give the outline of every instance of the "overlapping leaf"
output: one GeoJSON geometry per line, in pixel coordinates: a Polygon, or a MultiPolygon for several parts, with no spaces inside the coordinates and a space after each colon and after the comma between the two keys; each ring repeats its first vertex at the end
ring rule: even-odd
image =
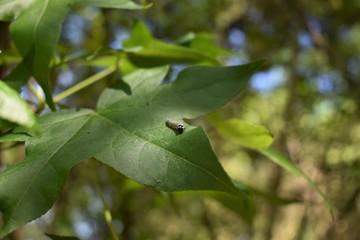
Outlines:
{"type": "Polygon", "coordinates": [[[145,24],[141,22],[137,22],[137,23],[132,30],[130,38],[124,42],[124,46],[125,50],[128,54],[130,60],[137,65],[143,67],[152,67],[167,64],[170,62],[181,63],[204,63],[210,65],[220,65],[220,63],[213,57],[201,51],[172,44],[163,42],[158,40],[153,37],[147,28],[145,24]]]}
{"type": "Polygon", "coordinates": [[[145,7],[128,0],[117,1],[109,0],[105,1],[93,0],[64,0],[60,1],[46,0],[18,1],[11,2],[6,1],[0,5],[6,7],[5,11],[0,11],[0,17],[7,19],[11,17],[16,17],[16,19],[11,25],[10,29],[12,38],[17,48],[23,59],[7,80],[17,82],[14,86],[19,87],[20,84],[25,82],[30,75],[34,76],[44,91],[47,103],[53,109],[55,108],[52,99],[52,94],[49,76],[49,66],[57,43],[60,35],[62,24],[66,17],[71,6],[75,3],[80,5],[105,7],[112,8],[135,9],[140,9],[145,7]]]}
{"type": "Polygon", "coordinates": [[[270,147],[273,140],[271,133],[264,127],[259,125],[255,125],[244,121],[240,119],[234,119],[222,120],[218,113],[214,113],[209,116],[210,121],[215,125],[217,130],[221,135],[235,143],[241,146],[254,149],[266,156],[274,162],[286,170],[292,173],[305,179],[308,183],[324,200],[328,208],[331,215],[333,216],[332,206],[331,205],[325,196],[315,183],[304,173],[299,169],[289,160],[281,154],[270,147]]]}
{"type": "Polygon", "coordinates": [[[198,117],[216,109],[226,103],[240,91],[249,77],[263,61],[259,61],[247,65],[230,67],[192,67],[181,72],[175,82],[167,85],[158,86],[168,71],[164,67],[148,70],[140,70],[128,76],[126,81],[131,87],[132,93],[128,95],[120,90],[108,89],[102,95],[99,101],[97,112],[85,109],[61,111],[45,115],[38,120],[43,134],[27,139],[27,155],[24,161],[9,168],[0,174],[0,207],[4,220],[4,226],[0,233],[1,237],[23,224],[46,212],[52,205],[62,188],[70,169],[82,160],[94,157],[140,183],[166,191],[189,190],[218,190],[237,195],[243,194],[232,183],[222,168],[212,150],[206,135],[201,127],[187,126],[183,134],[177,135],[165,126],[165,120],[169,117],[174,119],[198,117]]]}
{"type": "Polygon", "coordinates": [[[218,113],[214,113],[209,116],[210,121],[215,125],[216,129],[221,135],[235,143],[242,146],[254,149],[261,149],[269,147],[273,141],[272,134],[264,126],[258,125],[253,124],[240,119],[235,118],[222,120],[218,113]]]}
{"type": "Polygon", "coordinates": [[[14,90],[7,86],[4,82],[0,81],[0,118],[13,122],[26,127],[33,127],[36,125],[36,121],[35,114],[31,110],[25,101],[21,99],[20,95],[14,90]]]}
{"type": "Polygon", "coordinates": [[[61,25],[67,15],[69,7],[73,0],[56,1],[46,0],[34,0],[26,9],[26,11],[22,11],[14,23],[12,23],[10,29],[12,38],[18,50],[23,57],[23,62],[18,66],[23,68],[24,64],[28,70],[36,79],[44,90],[47,102],[52,109],[54,106],[52,100],[48,68],[57,42],[60,35],[61,25]]]}

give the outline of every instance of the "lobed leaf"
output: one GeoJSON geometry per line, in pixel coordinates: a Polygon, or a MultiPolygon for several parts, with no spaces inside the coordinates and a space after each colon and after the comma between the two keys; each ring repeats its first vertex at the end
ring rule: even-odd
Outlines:
{"type": "Polygon", "coordinates": [[[126,77],[125,81],[131,88],[131,94],[115,89],[106,89],[99,100],[97,111],[85,109],[60,111],[42,116],[38,120],[43,134],[26,139],[27,156],[23,161],[8,168],[0,174],[0,207],[4,220],[4,225],[0,232],[0,237],[4,236],[21,225],[43,214],[51,207],[61,190],[72,167],[81,161],[93,157],[140,183],[166,191],[195,190],[214,190],[223,191],[240,197],[245,193],[235,187],[219,163],[202,128],[187,125],[184,134],[177,135],[164,125],[167,117],[179,120],[183,117],[192,118],[203,115],[225,104],[241,90],[250,76],[263,61],[258,61],[247,65],[230,67],[195,67],[184,70],[173,84],[159,85],[167,73],[168,67],[137,71],[126,77]]]}

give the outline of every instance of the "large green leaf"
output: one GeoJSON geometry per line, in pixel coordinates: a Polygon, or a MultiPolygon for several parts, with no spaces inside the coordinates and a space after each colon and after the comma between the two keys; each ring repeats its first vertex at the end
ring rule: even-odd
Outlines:
{"type": "Polygon", "coordinates": [[[26,127],[34,127],[36,124],[36,120],[35,115],[27,104],[20,96],[16,91],[7,86],[4,82],[0,81],[0,118],[13,122],[26,127]]]}
{"type": "Polygon", "coordinates": [[[4,170],[0,176],[0,207],[4,220],[4,225],[0,233],[0,237],[44,213],[51,207],[62,188],[70,169],[79,162],[93,157],[112,167],[127,176],[141,183],[166,191],[193,190],[217,190],[241,196],[242,192],[234,186],[217,159],[202,128],[185,125],[186,129],[183,134],[177,135],[164,125],[166,118],[170,117],[176,120],[183,118],[194,118],[205,114],[225,104],[243,88],[248,78],[263,61],[259,61],[242,66],[224,67],[191,67],[181,72],[174,83],[166,85],[159,85],[167,73],[167,67],[147,70],[138,70],[124,79],[133,92],[129,95],[120,90],[112,89],[105,90],[98,103],[98,111],[83,109],[61,111],[45,115],[38,120],[43,134],[30,138],[26,141],[27,153],[25,160],[4,170]]]}

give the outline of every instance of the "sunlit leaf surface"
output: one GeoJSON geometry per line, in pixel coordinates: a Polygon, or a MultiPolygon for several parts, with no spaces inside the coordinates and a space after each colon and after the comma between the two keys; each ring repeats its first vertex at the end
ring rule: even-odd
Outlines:
{"type": "Polygon", "coordinates": [[[81,161],[93,157],[112,167],[127,176],[141,183],[166,191],[193,190],[217,190],[240,196],[245,193],[235,187],[219,163],[202,128],[185,125],[184,134],[177,135],[170,129],[165,126],[165,120],[169,117],[179,121],[183,118],[194,118],[208,113],[225,104],[245,86],[246,81],[263,61],[258,61],[247,65],[228,67],[191,67],[181,72],[174,84],[160,85],[169,68],[163,67],[147,70],[140,70],[128,76],[125,80],[131,88],[131,95],[117,89],[106,89],[99,100],[97,111],[86,109],[61,111],[45,115],[38,120],[43,134],[30,138],[27,142],[27,156],[22,162],[6,169],[0,176],[0,207],[4,220],[4,226],[0,233],[2,237],[24,223],[34,219],[44,213],[51,207],[61,190],[72,167],[81,161]]]}
{"type": "Polygon", "coordinates": [[[20,95],[14,90],[7,86],[4,82],[0,81],[0,117],[4,119],[18,124],[27,127],[33,127],[36,125],[36,121],[35,114],[31,110],[25,101],[21,99],[20,95]]]}
{"type": "Polygon", "coordinates": [[[219,117],[217,113],[214,113],[209,116],[210,121],[216,126],[216,129],[221,135],[235,143],[242,146],[254,149],[261,149],[269,147],[273,141],[273,138],[271,134],[268,129],[263,126],[250,123],[240,119],[235,118],[223,120],[219,117]]]}

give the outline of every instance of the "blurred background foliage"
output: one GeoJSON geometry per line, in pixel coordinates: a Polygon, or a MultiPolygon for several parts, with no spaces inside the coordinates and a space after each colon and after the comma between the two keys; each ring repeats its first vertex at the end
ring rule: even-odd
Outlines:
{"type": "MultiPolygon", "coordinates": [[[[93,8],[79,8],[71,13],[64,24],[58,52],[59,56],[77,55],[83,51],[92,53],[105,46],[115,49],[122,49],[124,39],[129,38],[131,26],[139,19],[145,22],[156,38],[174,43],[193,33],[204,33],[204,37],[213,37],[216,44],[237,53],[223,58],[224,65],[235,65],[262,58],[268,59],[264,67],[252,78],[247,90],[219,111],[223,118],[235,117],[266,126],[275,136],[274,147],[286,155],[321,188],[334,206],[335,222],[331,217],[321,199],[302,179],[286,172],[254,151],[243,149],[220,137],[214,128],[205,118],[201,120],[207,131],[215,150],[225,169],[233,179],[242,181],[260,190],[280,197],[298,199],[303,202],[283,205],[279,202],[255,198],[256,211],[253,223],[249,223],[229,209],[225,208],[216,200],[201,193],[162,193],[139,185],[122,177],[111,169],[90,160],[73,169],[61,197],[46,215],[11,237],[18,239],[23,235],[38,239],[44,238],[42,231],[66,235],[75,235],[83,239],[111,239],[105,223],[101,201],[97,192],[99,188],[103,191],[113,216],[116,230],[122,233],[124,239],[288,239],[358,239],[360,232],[358,225],[360,217],[360,120],[360,1],[354,0],[304,1],[214,0],[155,1],[151,8],[143,11],[123,11],[93,8]],[[97,177],[90,174],[94,166],[99,169],[97,177]],[[100,179],[101,186],[97,186],[96,178],[100,179]]],[[[88,65],[70,66],[64,66],[58,77],[55,93],[58,93],[98,70],[88,65]]],[[[72,107],[94,107],[100,92],[107,86],[106,82],[99,82],[61,102],[72,107]]],[[[3,159],[21,158],[22,151],[11,149],[3,154],[3,159]]],[[[180,69],[183,65],[174,65],[173,70],[180,69]]],[[[2,22],[2,32],[7,27],[2,22]]]]}

